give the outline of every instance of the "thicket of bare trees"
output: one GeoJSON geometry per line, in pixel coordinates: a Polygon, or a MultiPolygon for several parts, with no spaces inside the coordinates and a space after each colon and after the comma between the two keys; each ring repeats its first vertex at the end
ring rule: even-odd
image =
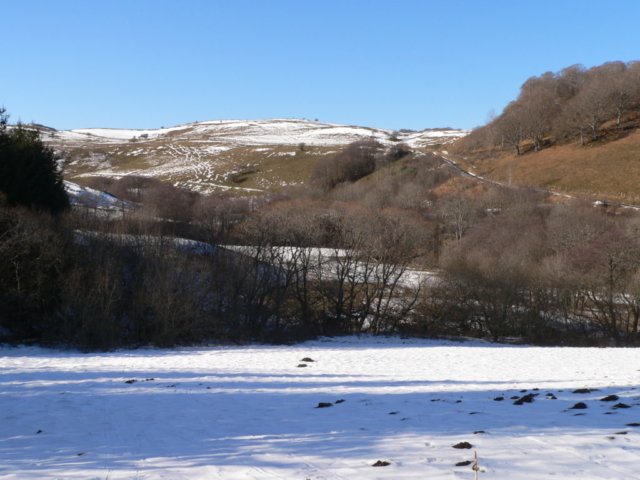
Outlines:
{"type": "Polygon", "coordinates": [[[517,337],[534,343],[612,343],[616,345],[636,344],[638,340],[640,252],[640,242],[636,233],[638,219],[634,215],[613,217],[590,207],[544,206],[532,201],[529,205],[515,204],[498,214],[485,217],[458,243],[447,245],[442,257],[443,281],[448,293],[440,293],[440,302],[456,313],[443,322],[457,328],[460,333],[491,337],[496,340],[502,337],[517,337]]]}
{"type": "Polygon", "coordinates": [[[377,169],[408,154],[410,150],[406,145],[401,143],[393,146],[388,150],[378,141],[372,139],[357,141],[352,143],[335,155],[323,158],[316,163],[311,178],[312,182],[325,190],[330,190],[340,183],[356,181],[372,173],[377,169]]]}
{"type": "MultiPolygon", "coordinates": [[[[134,204],[105,217],[91,205],[55,219],[22,209],[6,207],[0,211],[0,337],[10,341],[61,341],[91,349],[150,343],[164,346],[209,340],[286,340],[324,334],[389,331],[409,317],[417,303],[419,289],[401,280],[410,265],[435,262],[437,227],[424,213],[427,191],[452,177],[431,157],[410,160],[388,180],[378,180],[367,187],[367,203],[350,202],[334,198],[335,190],[320,199],[269,196],[249,198],[195,195],[146,177],[99,179],[92,184],[134,204]],[[192,245],[179,236],[205,243],[192,245]]],[[[407,153],[403,148],[387,153],[377,145],[365,143],[346,149],[380,165],[407,153]]],[[[358,191],[358,184],[347,183],[341,191],[347,197],[358,191]]]]}
{"type": "Polygon", "coordinates": [[[640,111],[640,62],[610,62],[587,70],[581,65],[573,65],[556,73],[548,72],[538,77],[532,77],[523,84],[518,98],[506,107],[500,116],[489,120],[488,124],[475,130],[457,144],[462,151],[499,146],[512,148],[516,155],[520,155],[523,142],[529,141],[535,151],[542,149],[544,145],[559,141],[570,141],[579,140],[582,145],[599,139],[602,133],[601,128],[606,122],[615,120],[615,125],[620,129],[625,118],[640,111]]]}
{"type": "Polygon", "coordinates": [[[221,223],[200,226],[203,236],[227,240],[232,234],[239,245],[200,246],[163,234],[161,230],[145,229],[146,221],[136,226],[134,218],[99,226],[100,231],[86,230],[90,225],[76,219],[54,221],[24,210],[2,210],[2,232],[0,239],[0,324],[4,340],[62,341],[90,349],[108,349],[124,345],[154,344],[161,346],[197,343],[204,340],[291,340],[325,334],[389,331],[391,325],[402,320],[414,307],[417,291],[411,292],[400,280],[412,261],[421,254],[424,220],[399,211],[378,211],[304,201],[277,203],[234,226],[234,232],[222,232],[224,216],[219,216],[221,223]],[[290,216],[303,210],[309,215],[290,223],[290,216]]]}
{"type": "MultiPolygon", "coordinates": [[[[205,341],[290,341],[317,336],[367,332],[430,335],[470,335],[497,340],[507,337],[540,344],[637,344],[640,310],[640,219],[633,211],[614,216],[592,206],[551,204],[540,193],[518,188],[505,188],[464,181],[436,155],[415,155],[398,162],[389,161],[388,152],[377,152],[388,157],[366,181],[344,181],[319,194],[317,190],[249,198],[195,195],[153,180],[137,177],[103,181],[96,185],[138,203],[139,207],[104,217],[87,208],[56,217],[19,208],[0,207],[0,339],[11,341],[63,342],[89,349],[108,349],[120,346],[195,344],[205,341]]],[[[578,68],[560,91],[569,96],[583,84],[578,68]]],[[[536,81],[526,91],[535,92],[536,81]]]]}
{"type": "Polygon", "coordinates": [[[176,221],[188,221],[193,220],[194,205],[199,197],[195,193],[158,180],[153,178],[135,175],[129,175],[116,179],[105,177],[95,177],[90,185],[96,189],[108,192],[122,200],[138,203],[146,209],[148,213],[162,219],[176,221]]]}

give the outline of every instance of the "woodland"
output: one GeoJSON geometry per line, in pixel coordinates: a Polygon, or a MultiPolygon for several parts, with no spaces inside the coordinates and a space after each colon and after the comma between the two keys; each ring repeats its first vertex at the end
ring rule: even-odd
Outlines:
{"type": "Polygon", "coordinates": [[[590,142],[616,139],[636,129],[640,100],[640,62],[635,61],[627,63],[616,61],[587,69],[579,64],[568,67],[556,73],[550,72],[528,79],[522,86],[518,98],[509,104],[498,117],[491,113],[485,126],[476,129],[458,144],[458,150],[466,152],[495,146],[510,147],[518,156],[528,150],[538,151],[560,143],[579,141],[581,147],[590,142]],[[603,131],[603,126],[610,121],[616,127],[603,131]]]}

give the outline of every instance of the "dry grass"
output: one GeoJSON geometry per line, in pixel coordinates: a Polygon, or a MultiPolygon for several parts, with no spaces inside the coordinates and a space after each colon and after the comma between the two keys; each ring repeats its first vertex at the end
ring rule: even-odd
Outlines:
{"type": "MultiPolygon", "coordinates": [[[[274,190],[307,184],[317,161],[322,157],[336,153],[344,147],[338,145],[350,136],[331,135],[321,142],[333,140],[339,143],[329,146],[316,146],[293,142],[293,138],[286,138],[286,145],[262,143],[268,139],[260,137],[259,121],[249,126],[230,130],[210,131],[195,125],[186,125],[180,129],[149,137],[144,135],[128,138],[103,138],[98,136],[72,137],[62,135],[50,139],[49,144],[62,153],[65,160],[64,175],[66,179],[83,184],[87,183],[91,177],[100,176],[118,177],[128,175],[141,175],[148,176],[205,194],[231,189],[249,194],[254,190],[274,190]],[[257,139],[253,146],[250,137],[254,128],[258,128],[257,139]]],[[[367,128],[373,136],[379,133],[378,129],[367,128]]],[[[363,136],[363,127],[358,127],[356,136],[363,136]]],[[[322,124],[308,128],[325,128],[322,124]]]]}
{"type": "Polygon", "coordinates": [[[640,129],[622,136],[616,128],[611,128],[599,141],[580,146],[578,142],[546,148],[538,152],[529,151],[519,156],[497,149],[470,157],[468,161],[460,161],[466,167],[474,166],[477,172],[486,177],[507,184],[541,187],[566,193],[626,203],[640,203],[640,129]]]}
{"type": "Polygon", "coordinates": [[[250,173],[237,177],[234,182],[229,183],[230,186],[237,185],[248,188],[264,189],[269,188],[277,190],[287,185],[295,185],[306,184],[318,159],[337,150],[336,148],[324,147],[307,147],[302,152],[298,147],[274,146],[265,151],[265,147],[245,147],[234,150],[234,167],[239,164],[258,165],[253,169],[248,169],[250,173]]]}
{"type": "MultiPolygon", "coordinates": [[[[168,145],[165,139],[155,141],[135,143],[122,143],[107,147],[97,148],[77,147],[68,152],[67,156],[70,160],[65,167],[65,178],[86,186],[90,181],[90,177],[97,175],[116,175],[141,174],[150,175],[161,180],[197,189],[202,187],[208,190],[240,189],[277,190],[286,186],[306,184],[317,160],[322,157],[336,152],[340,148],[334,147],[314,147],[306,146],[303,151],[297,146],[241,146],[218,152],[202,153],[187,160],[186,154],[181,154],[184,158],[184,168],[167,169],[166,166],[176,161],[166,150],[153,154],[156,147],[168,145]],[[91,159],[104,155],[105,161],[99,165],[91,159]],[[136,153],[142,149],[143,153],[136,153]]],[[[181,142],[170,142],[172,146],[186,151],[193,147],[197,148],[201,145],[186,141],[181,142]]]]}

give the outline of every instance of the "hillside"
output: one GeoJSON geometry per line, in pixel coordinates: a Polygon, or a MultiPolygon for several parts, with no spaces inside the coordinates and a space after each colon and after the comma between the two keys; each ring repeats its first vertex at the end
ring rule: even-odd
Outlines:
{"type": "Polygon", "coordinates": [[[491,116],[486,125],[476,128],[467,136],[457,141],[450,149],[460,155],[459,161],[480,175],[511,185],[533,186],[616,203],[640,203],[640,187],[637,182],[640,168],[640,63],[615,61],[586,69],[583,65],[573,65],[556,72],[547,72],[537,77],[531,77],[522,84],[518,97],[506,106],[499,116],[491,116]]]}
{"type": "Polygon", "coordinates": [[[359,127],[297,119],[272,119],[268,120],[222,120],[199,122],[154,130],[105,129],[100,128],[60,131],[40,126],[44,141],[58,151],[63,159],[65,179],[86,185],[92,177],[105,176],[143,175],[157,178],[202,193],[231,189],[250,190],[263,190],[305,183],[318,157],[335,153],[341,147],[358,140],[373,138],[387,145],[403,142],[415,150],[448,143],[469,133],[463,130],[437,129],[403,133],[382,129],[359,127]]]}
{"type": "MultiPolygon", "coordinates": [[[[457,158],[463,166],[473,172],[501,183],[514,185],[538,187],[591,199],[607,200],[612,202],[639,205],[640,201],[640,185],[637,181],[640,176],[640,130],[629,128],[624,137],[615,139],[605,139],[582,146],[577,141],[554,145],[537,152],[529,144],[524,143],[524,153],[517,155],[497,147],[469,152],[463,152],[457,158]]],[[[604,131],[613,137],[616,133],[604,131]]]]}

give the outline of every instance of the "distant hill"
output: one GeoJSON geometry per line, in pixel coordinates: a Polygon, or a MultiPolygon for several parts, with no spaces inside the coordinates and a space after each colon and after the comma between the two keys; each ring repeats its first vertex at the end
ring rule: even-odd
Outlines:
{"type": "Polygon", "coordinates": [[[43,139],[61,155],[65,179],[86,185],[92,177],[101,176],[119,177],[133,174],[153,177],[202,193],[233,189],[248,191],[269,189],[306,183],[318,157],[336,153],[341,147],[358,140],[373,138],[387,145],[403,142],[413,149],[420,149],[447,144],[469,133],[465,130],[443,129],[430,129],[418,132],[389,130],[294,119],[272,119],[268,120],[215,120],[152,130],[107,129],[98,128],[57,131],[47,127],[33,126],[41,130],[43,139]]]}

